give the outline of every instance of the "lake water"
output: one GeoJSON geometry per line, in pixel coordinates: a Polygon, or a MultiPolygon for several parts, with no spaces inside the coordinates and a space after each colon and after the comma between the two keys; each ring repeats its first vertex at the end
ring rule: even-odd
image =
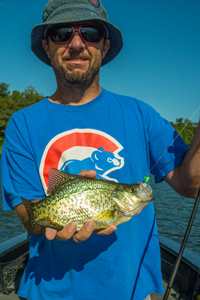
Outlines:
{"type": "MultiPolygon", "coordinates": [[[[158,233],[179,243],[181,243],[185,232],[187,227],[188,222],[195,203],[195,199],[191,199],[185,198],[176,193],[166,182],[164,182],[157,184],[154,183],[154,179],[155,178],[151,177],[151,185],[153,189],[153,194],[155,195],[154,204],[157,222],[158,229],[158,233]]],[[[0,190],[0,243],[18,235],[25,232],[25,230],[15,211],[3,211],[2,204],[2,195],[0,190]]],[[[200,254],[200,206],[197,211],[197,212],[191,232],[188,240],[187,247],[192,250],[199,254],[200,254]]],[[[0,186],[1,184],[1,176],[0,178],[0,186]]]]}

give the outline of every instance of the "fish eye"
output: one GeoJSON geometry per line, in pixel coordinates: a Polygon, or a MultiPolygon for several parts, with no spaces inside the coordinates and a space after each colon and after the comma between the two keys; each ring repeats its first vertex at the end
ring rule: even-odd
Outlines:
{"type": "Polygon", "coordinates": [[[136,190],[133,188],[131,188],[131,191],[134,192],[136,190]]]}

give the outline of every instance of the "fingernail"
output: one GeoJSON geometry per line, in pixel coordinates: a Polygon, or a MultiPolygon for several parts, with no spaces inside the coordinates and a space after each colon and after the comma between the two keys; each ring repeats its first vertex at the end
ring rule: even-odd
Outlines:
{"type": "Polygon", "coordinates": [[[86,230],[89,232],[93,231],[95,226],[93,222],[88,222],[86,225],[86,230]]]}
{"type": "Polygon", "coordinates": [[[69,233],[70,232],[74,232],[75,231],[77,227],[76,224],[72,223],[71,222],[68,226],[69,233]]]}

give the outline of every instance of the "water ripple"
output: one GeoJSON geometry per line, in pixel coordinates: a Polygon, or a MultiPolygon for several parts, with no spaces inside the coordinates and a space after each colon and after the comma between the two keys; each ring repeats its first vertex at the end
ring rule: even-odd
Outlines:
{"type": "MultiPolygon", "coordinates": [[[[153,177],[151,177],[151,183],[153,190],[153,194],[155,195],[154,204],[158,230],[159,234],[160,234],[179,243],[182,243],[183,238],[195,203],[195,199],[186,198],[180,195],[173,190],[165,181],[161,183],[157,184],[153,183],[155,182],[153,177]]],[[[186,246],[200,255],[200,207],[198,207],[194,222],[189,236],[188,241],[186,246]]]]}

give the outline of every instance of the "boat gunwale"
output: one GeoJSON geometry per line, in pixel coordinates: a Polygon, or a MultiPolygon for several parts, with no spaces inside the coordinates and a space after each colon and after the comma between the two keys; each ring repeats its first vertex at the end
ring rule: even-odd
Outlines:
{"type": "MultiPolygon", "coordinates": [[[[198,274],[200,271],[200,255],[199,255],[195,252],[186,248],[185,249],[182,258],[182,263],[184,263],[189,267],[196,271],[198,274]]],[[[178,255],[181,245],[173,240],[170,239],[163,236],[159,235],[159,239],[160,247],[169,252],[176,257],[178,255]]]]}

